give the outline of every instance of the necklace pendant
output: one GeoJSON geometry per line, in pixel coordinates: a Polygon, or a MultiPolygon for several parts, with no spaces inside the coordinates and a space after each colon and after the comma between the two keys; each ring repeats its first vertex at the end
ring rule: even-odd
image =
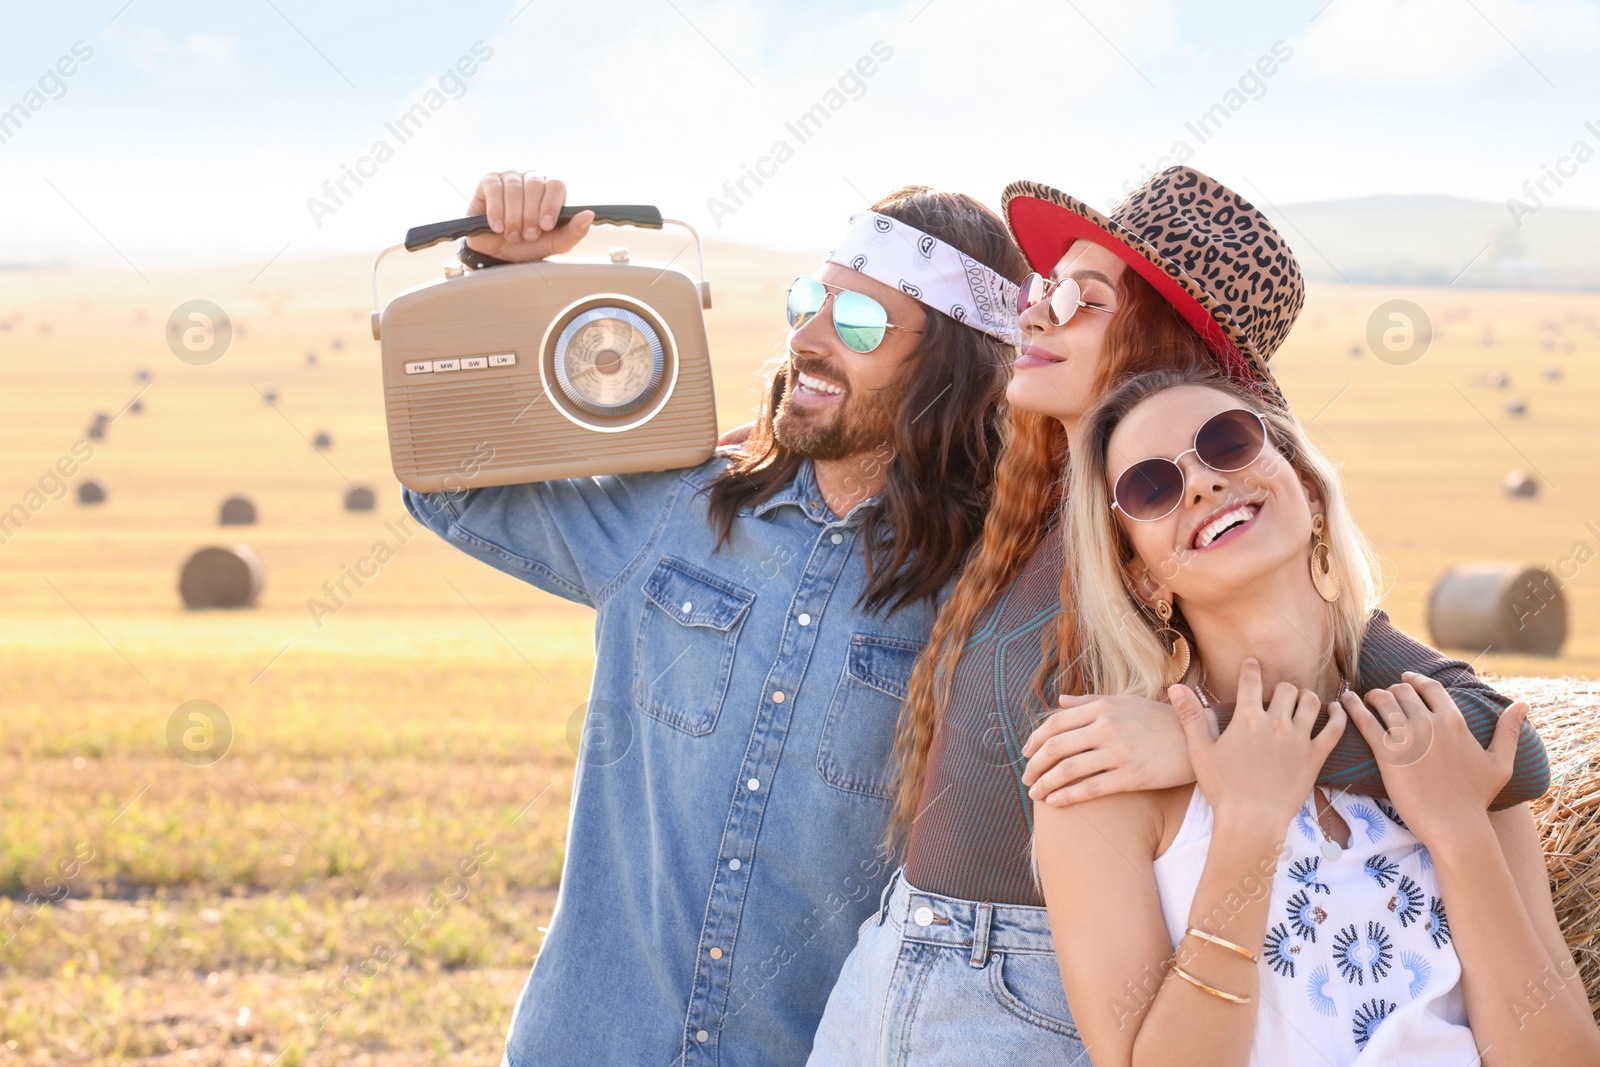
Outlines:
{"type": "Polygon", "coordinates": [[[1343,853],[1343,848],[1336,842],[1330,839],[1326,839],[1322,842],[1321,851],[1324,857],[1331,861],[1335,860],[1343,853]]]}

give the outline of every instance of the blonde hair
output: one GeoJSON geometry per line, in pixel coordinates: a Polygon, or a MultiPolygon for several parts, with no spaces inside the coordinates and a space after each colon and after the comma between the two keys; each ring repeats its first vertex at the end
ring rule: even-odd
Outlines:
{"type": "MultiPolygon", "coordinates": [[[[1178,386],[1197,385],[1221,392],[1262,417],[1269,431],[1268,443],[1303,479],[1316,487],[1321,497],[1330,564],[1341,580],[1341,596],[1326,605],[1332,636],[1331,654],[1341,674],[1354,682],[1362,637],[1371,611],[1378,601],[1379,569],[1377,557],[1349,511],[1336,467],[1312,442],[1292,414],[1267,403],[1227,379],[1208,372],[1159,371],[1135,377],[1108,394],[1081,426],[1071,451],[1065,537],[1073,584],[1072,601],[1079,614],[1079,666],[1090,693],[1135,694],[1165,700],[1168,651],[1157,631],[1161,624],[1154,610],[1136,597],[1124,569],[1135,557],[1133,546],[1111,509],[1107,456],[1109,438],[1125,416],[1144,400],[1178,386]]],[[[1171,625],[1196,647],[1180,605],[1174,602],[1171,625]]],[[[1306,548],[1309,569],[1311,543],[1306,548]]]]}

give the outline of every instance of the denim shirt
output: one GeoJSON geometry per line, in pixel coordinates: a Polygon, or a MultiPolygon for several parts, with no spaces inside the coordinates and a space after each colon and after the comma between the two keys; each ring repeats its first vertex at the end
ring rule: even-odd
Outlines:
{"type": "Polygon", "coordinates": [[[869,500],[839,519],[826,507],[808,461],[790,485],[735,519],[731,543],[716,551],[704,489],[727,462],[717,456],[699,468],[403,496],[411,514],[466,553],[553,594],[597,608],[596,667],[578,762],[558,902],[508,1033],[506,1056],[512,1067],[551,1064],[703,1065],[802,1064],[832,986],[891,873],[877,847],[888,817],[894,727],[917,654],[928,638],[935,606],[924,601],[891,614],[868,613],[857,603],[867,581],[858,534],[869,500]]]}

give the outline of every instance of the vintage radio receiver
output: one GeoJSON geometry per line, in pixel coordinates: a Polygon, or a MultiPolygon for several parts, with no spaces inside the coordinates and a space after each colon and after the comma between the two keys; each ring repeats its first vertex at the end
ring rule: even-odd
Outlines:
{"type": "Polygon", "coordinates": [[[422,492],[692,466],[711,457],[717,435],[711,371],[703,313],[711,304],[699,236],[650,206],[569,206],[560,212],[563,223],[582,210],[595,210],[597,223],[659,229],[667,222],[690,231],[700,257],[700,281],[674,266],[631,262],[625,249],[614,249],[607,261],[560,258],[472,270],[446,268],[446,277],[405,291],[382,307],[378,293],[378,265],[391,251],[417,249],[489,229],[484,215],[413,228],[403,243],[380,252],[373,264],[373,336],[381,341],[382,372],[392,465],[400,483],[422,492]]]}

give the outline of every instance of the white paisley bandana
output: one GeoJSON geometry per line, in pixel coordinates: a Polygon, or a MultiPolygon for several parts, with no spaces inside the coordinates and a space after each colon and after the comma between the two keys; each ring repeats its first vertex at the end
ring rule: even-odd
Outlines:
{"type": "Polygon", "coordinates": [[[903,222],[875,212],[862,211],[850,216],[850,228],[825,261],[843,265],[902,291],[926,305],[1009,345],[1020,341],[1017,310],[1018,285],[952,246],[903,222]]]}

